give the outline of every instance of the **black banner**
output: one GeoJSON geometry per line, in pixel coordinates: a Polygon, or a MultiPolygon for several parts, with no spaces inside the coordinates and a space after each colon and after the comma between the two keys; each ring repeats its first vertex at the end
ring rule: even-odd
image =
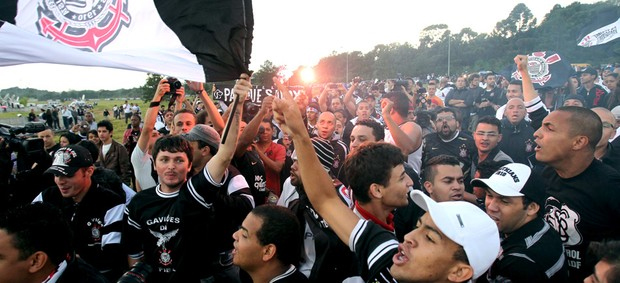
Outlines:
{"type": "MultiPolygon", "coordinates": [[[[272,96],[274,95],[280,98],[282,97],[280,91],[274,88],[267,88],[263,86],[254,86],[250,93],[249,92],[248,98],[254,103],[260,105],[264,96],[272,96]]],[[[216,89],[213,95],[214,100],[218,100],[224,102],[227,106],[231,103],[234,97],[233,90],[234,84],[216,84],[216,89]]],[[[290,86],[289,89],[293,96],[296,97],[303,92],[303,86],[290,86]]]]}

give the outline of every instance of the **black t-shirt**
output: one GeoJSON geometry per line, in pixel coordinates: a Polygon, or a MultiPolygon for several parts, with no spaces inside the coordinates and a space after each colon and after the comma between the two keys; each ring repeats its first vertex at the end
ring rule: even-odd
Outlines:
{"type": "Polygon", "coordinates": [[[558,232],[566,250],[566,256],[569,268],[571,282],[580,282],[592,272],[596,259],[588,258],[586,252],[590,242],[613,239],[620,240],[620,226],[617,221],[620,217],[620,174],[611,168],[595,159],[586,170],[577,176],[566,179],[560,178],[553,168],[547,166],[543,171],[543,176],[547,183],[547,197],[545,209],[545,220],[558,232]]]}
{"type": "Polygon", "coordinates": [[[501,254],[489,270],[486,275],[479,279],[478,282],[484,282],[485,278],[489,282],[566,282],[568,278],[568,272],[563,249],[558,233],[552,228],[541,218],[535,218],[523,226],[506,238],[501,243],[501,254]]]}
{"type": "Polygon", "coordinates": [[[533,136],[534,130],[524,119],[518,124],[516,126],[511,124],[505,117],[502,121],[502,139],[499,143],[498,148],[512,158],[513,162],[521,163],[529,166],[528,157],[534,154],[534,150],[536,146],[535,139],[533,136]]]}
{"type": "Polygon", "coordinates": [[[619,172],[620,172],[620,138],[616,138],[614,141],[608,144],[607,151],[606,153],[601,159],[602,162],[607,165],[619,172]]]}
{"type": "Polygon", "coordinates": [[[125,210],[126,222],[122,240],[128,254],[133,258],[144,257],[144,262],[152,266],[153,270],[147,282],[196,282],[200,278],[205,278],[215,272],[213,264],[218,258],[219,253],[232,249],[232,235],[253,207],[253,202],[246,182],[233,167],[229,166],[221,184],[214,182],[206,168],[182,185],[178,192],[170,193],[161,192],[159,185],[152,189],[144,190],[136,194],[125,210]]]}
{"type": "Polygon", "coordinates": [[[358,260],[362,265],[362,278],[367,282],[396,282],[389,271],[393,263],[392,258],[398,251],[398,243],[394,234],[384,229],[371,221],[360,219],[351,234],[349,246],[355,253],[358,260]]]}
{"type": "Polygon", "coordinates": [[[586,102],[585,107],[590,108],[596,107],[598,106],[605,107],[607,103],[608,92],[603,88],[599,85],[595,84],[589,91],[583,85],[577,89],[577,94],[582,96],[586,102]]]}
{"type": "Polygon", "coordinates": [[[264,165],[256,152],[252,151],[246,151],[242,156],[233,158],[231,164],[236,167],[247,182],[254,198],[255,204],[257,206],[264,204],[268,195],[268,191],[266,189],[266,178],[264,165]]]}
{"type": "MultiPolygon", "coordinates": [[[[494,89],[488,90],[484,89],[480,94],[475,100],[476,105],[482,103],[480,102],[488,101],[497,105],[501,107],[504,94],[503,89],[495,87],[494,89]]],[[[477,113],[479,117],[488,116],[495,116],[496,111],[491,105],[486,107],[478,108],[477,113]]]]}
{"type": "Polygon", "coordinates": [[[473,137],[461,131],[456,137],[449,141],[444,141],[440,138],[438,133],[427,134],[424,138],[424,143],[422,161],[422,168],[424,168],[427,161],[433,157],[444,154],[456,157],[459,161],[465,178],[465,186],[468,192],[473,191],[470,183],[472,172],[471,173],[472,162],[477,154],[477,149],[474,142],[473,137]]]}

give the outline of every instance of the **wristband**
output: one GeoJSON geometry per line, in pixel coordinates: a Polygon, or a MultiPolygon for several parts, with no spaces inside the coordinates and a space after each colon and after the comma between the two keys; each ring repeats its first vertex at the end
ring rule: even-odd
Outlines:
{"type": "Polygon", "coordinates": [[[200,90],[199,90],[195,92],[197,96],[198,95],[201,95],[204,90],[204,89],[200,90]]]}
{"type": "Polygon", "coordinates": [[[153,101],[149,104],[149,108],[156,107],[158,107],[160,105],[160,101],[153,101]]]}

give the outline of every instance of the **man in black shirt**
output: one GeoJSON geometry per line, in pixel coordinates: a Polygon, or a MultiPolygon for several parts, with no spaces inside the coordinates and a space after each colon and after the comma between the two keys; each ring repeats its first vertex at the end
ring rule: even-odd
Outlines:
{"type": "Polygon", "coordinates": [[[475,99],[475,104],[477,115],[480,118],[486,116],[495,116],[497,110],[501,105],[505,104],[505,95],[503,89],[496,86],[495,75],[494,73],[488,73],[485,77],[486,88],[475,99]]]}
{"type": "Polygon", "coordinates": [[[608,92],[601,86],[595,83],[598,76],[598,72],[594,69],[590,67],[588,67],[583,70],[579,72],[581,82],[581,86],[577,90],[577,94],[582,96],[586,103],[583,107],[591,108],[599,106],[605,106],[607,102],[608,92]]]}
{"type": "Polygon", "coordinates": [[[274,101],[274,111],[276,119],[286,132],[293,138],[299,158],[302,178],[314,180],[306,185],[308,196],[318,213],[322,215],[343,242],[349,243],[351,250],[356,252],[358,259],[363,263],[362,276],[366,281],[377,282],[393,282],[394,279],[413,282],[422,281],[431,282],[448,280],[458,282],[463,282],[481,275],[491,265],[499,251],[499,234],[493,221],[482,211],[474,205],[464,202],[452,202],[436,203],[419,191],[414,191],[412,198],[418,205],[429,212],[422,217],[417,229],[406,235],[404,244],[398,245],[394,234],[369,221],[360,219],[345,205],[341,203],[336,193],[331,188],[331,180],[319,162],[298,110],[286,87],[275,81],[285,100],[274,101]]]}
{"type": "MultiPolygon", "coordinates": [[[[153,273],[148,277],[147,282],[197,282],[201,279],[234,282],[240,280],[227,272],[231,271],[232,257],[229,252],[223,252],[219,255],[214,254],[214,249],[232,249],[231,226],[237,227],[253,207],[253,199],[249,193],[239,192],[227,193],[228,186],[234,173],[230,171],[229,164],[234,152],[238,134],[239,121],[243,107],[237,107],[237,112],[233,113],[227,140],[220,144],[216,154],[210,158],[201,172],[188,179],[187,177],[192,167],[192,150],[190,142],[178,136],[160,138],[155,144],[153,150],[154,164],[161,183],[152,189],[142,191],[135,196],[125,210],[126,224],[123,233],[123,242],[128,252],[131,264],[142,260],[153,268],[153,273]],[[219,233],[213,233],[214,229],[231,232],[223,239],[219,233]],[[222,225],[222,214],[226,214],[226,223],[222,225]],[[199,256],[202,260],[196,261],[199,256]]],[[[251,89],[248,76],[243,74],[233,89],[240,106],[251,89]]],[[[157,104],[170,87],[163,79],[158,86],[154,103],[157,104]]]]}
{"type": "Polygon", "coordinates": [[[426,167],[426,162],[433,157],[444,154],[454,156],[458,158],[465,180],[465,187],[468,192],[472,192],[472,188],[469,184],[472,176],[471,168],[474,157],[477,153],[477,149],[474,142],[473,137],[458,130],[460,125],[455,110],[451,108],[442,108],[437,113],[437,117],[436,122],[437,132],[429,134],[424,137],[424,144],[422,162],[422,167],[426,167]]]}
{"type": "Polygon", "coordinates": [[[614,142],[610,142],[608,141],[616,135],[616,120],[612,112],[605,108],[601,107],[596,107],[591,109],[598,115],[602,122],[603,132],[601,139],[597,145],[594,154],[597,159],[602,161],[604,164],[608,165],[618,171],[620,171],[620,140],[614,140],[614,142]]]}
{"type": "Polygon", "coordinates": [[[77,145],[69,145],[56,151],[52,166],[46,170],[46,173],[54,175],[55,186],[48,188],[40,193],[33,201],[51,204],[59,208],[62,212],[64,217],[70,224],[74,237],[72,243],[79,257],[91,264],[110,280],[114,280],[119,277],[126,265],[124,261],[125,258],[121,248],[121,228],[123,219],[122,212],[125,208],[125,199],[112,191],[98,184],[92,176],[94,172],[93,160],[89,151],[84,147],[77,145]]]}
{"type": "Polygon", "coordinates": [[[0,217],[0,256],[1,260],[0,269],[0,282],[47,282],[66,283],[81,282],[100,283],[109,282],[97,270],[80,258],[75,256],[75,253],[71,246],[71,229],[59,210],[53,206],[41,203],[35,203],[22,206],[0,217]]]}
{"type": "Polygon", "coordinates": [[[38,138],[42,139],[44,143],[44,148],[47,153],[51,156],[53,157],[56,150],[60,149],[60,145],[56,142],[53,129],[49,127],[46,127],[44,131],[37,133],[38,138]]]}
{"type": "Polygon", "coordinates": [[[536,159],[546,164],[542,175],[546,182],[548,196],[545,207],[545,220],[559,233],[565,248],[569,270],[569,282],[581,282],[591,271],[595,262],[586,252],[589,242],[620,238],[620,228],[617,224],[617,220],[620,216],[620,174],[594,158],[594,151],[602,135],[602,121],[593,111],[582,107],[566,106],[549,113],[536,93],[527,70],[528,57],[524,55],[517,55],[514,60],[523,79],[523,85],[525,104],[535,129],[536,159]]]}
{"type": "Polygon", "coordinates": [[[534,148],[536,147],[533,136],[534,130],[525,119],[527,111],[526,112],[524,101],[520,98],[511,98],[506,105],[504,113],[505,117],[501,121],[503,137],[498,146],[500,150],[507,154],[515,162],[529,165],[528,157],[534,154],[534,148]]]}
{"type": "Polygon", "coordinates": [[[248,273],[254,282],[289,283],[300,283],[309,282],[307,278],[295,268],[299,258],[301,249],[300,226],[295,216],[286,208],[270,205],[263,205],[252,210],[245,219],[237,231],[232,235],[234,239],[233,263],[248,273]]]}
{"type": "Polygon", "coordinates": [[[562,243],[557,232],[548,225],[541,217],[546,196],[539,176],[531,171],[529,167],[523,164],[511,163],[501,168],[488,178],[473,179],[472,184],[477,187],[486,188],[486,198],[485,202],[487,213],[496,223],[500,232],[504,234],[501,253],[487,274],[486,279],[490,282],[509,280],[515,282],[564,282],[569,278],[562,243]]]}

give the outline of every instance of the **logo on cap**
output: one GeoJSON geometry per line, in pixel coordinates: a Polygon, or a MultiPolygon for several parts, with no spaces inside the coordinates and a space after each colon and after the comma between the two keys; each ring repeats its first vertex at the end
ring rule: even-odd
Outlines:
{"type": "Polygon", "coordinates": [[[520,181],[516,173],[509,168],[507,167],[501,167],[497,172],[496,170],[495,175],[503,176],[510,175],[513,180],[515,183],[519,183],[520,181]]]}

